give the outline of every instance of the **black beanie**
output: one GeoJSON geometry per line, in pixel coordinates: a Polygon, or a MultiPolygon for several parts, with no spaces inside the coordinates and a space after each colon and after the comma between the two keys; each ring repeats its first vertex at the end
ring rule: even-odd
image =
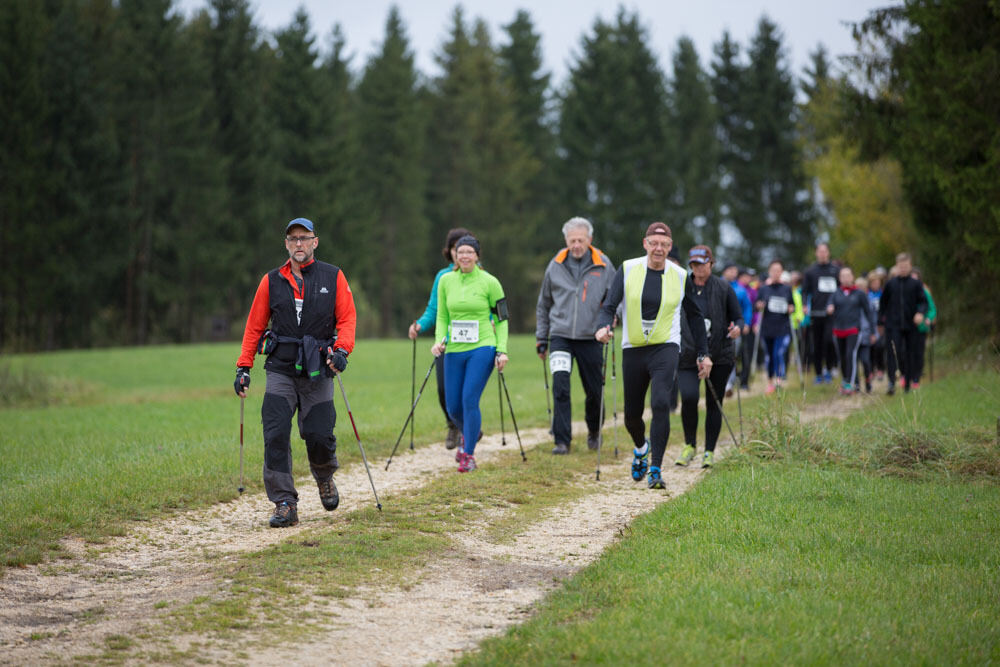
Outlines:
{"type": "Polygon", "coordinates": [[[479,241],[473,235],[464,235],[456,243],[454,247],[456,251],[462,246],[469,246],[473,248],[478,256],[481,256],[480,245],[479,241]]]}

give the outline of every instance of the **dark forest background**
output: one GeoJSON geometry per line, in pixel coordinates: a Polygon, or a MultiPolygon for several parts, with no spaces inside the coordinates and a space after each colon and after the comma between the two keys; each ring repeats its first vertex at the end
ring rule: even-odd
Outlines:
{"type": "Polygon", "coordinates": [[[580,40],[566,81],[556,88],[542,67],[540,39],[529,12],[517,12],[498,35],[457,6],[437,52],[438,73],[417,72],[406,28],[395,9],[386,18],[383,42],[366,62],[352,62],[340,27],[320,35],[304,10],[274,34],[255,25],[246,0],[214,0],[187,19],[167,0],[1,0],[0,10],[0,347],[4,351],[237,338],[261,274],[284,261],[283,230],[288,220],[302,215],[315,221],[321,242],[316,256],[344,268],[359,304],[359,336],[400,336],[425,305],[446,230],[464,225],[481,237],[483,265],[501,280],[510,298],[514,330],[532,330],[538,285],[549,257],[562,246],[561,223],[577,214],[595,222],[596,242],[616,262],[641,253],[641,232],[653,219],[668,222],[680,249],[707,242],[721,259],[759,267],[775,256],[803,268],[817,239],[829,239],[836,256],[862,271],[890,264],[898,250],[914,251],[944,313],[971,335],[996,334],[1000,310],[991,292],[1000,280],[1000,1],[907,2],[859,18],[854,28],[858,52],[831,57],[819,44],[804,72],[791,72],[780,27],[763,16],[745,45],[722,33],[705,63],[689,39],[653,45],[641,17],[622,8],[611,21],[596,20],[580,40]],[[671,71],[662,71],[655,53],[670,53],[671,71]]]}

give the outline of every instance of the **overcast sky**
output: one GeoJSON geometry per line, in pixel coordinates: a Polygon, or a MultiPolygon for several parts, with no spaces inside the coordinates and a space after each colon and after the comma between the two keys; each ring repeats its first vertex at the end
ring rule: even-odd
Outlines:
{"type": "MultiPolygon", "coordinates": [[[[349,53],[353,53],[352,68],[358,72],[382,41],[387,13],[392,4],[399,6],[419,71],[432,77],[439,72],[433,58],[447,36],[451,13],[457,3],[464,7],[467,20],[478,16],[489,24],[495,45],[506,40],[501,26],[511,22],[519,8],[527,9],[541,38],[545,70],[553,74],[553,83],[562,83],[578,50],[582,34],[589,34],[596,17],[613,20],[619,6],[637,12],[650,37],[650,44],[659,57],[664,72],[671,73],[670,60],[679,36],[688,35],[696,45],[705,68],[711,60],[713,46],[727,29],[740,46],[747,46],[760,17],[766,14],[781,29],[789,63],[797,77],[808,63],[808,54],[822,41],[833,57],[854,51],[849,29],[843,22],[863,20],[870,10],[888,4],[887,0],[851,0],[829,1],[805,0],[636,0],[622,3],[605,0],[557,0],[533,2],[502,0],[400,0],[393,2],[381,0],[305,0],[252,0],[258,25],[272,32],[288,25],[298,6],[306,7],[319,46],[325,53],[333,25],[342,24],[349,53]]],[[[207,5],[206,0],[180,0],[176,6],[187,14],[207,5]]]]}

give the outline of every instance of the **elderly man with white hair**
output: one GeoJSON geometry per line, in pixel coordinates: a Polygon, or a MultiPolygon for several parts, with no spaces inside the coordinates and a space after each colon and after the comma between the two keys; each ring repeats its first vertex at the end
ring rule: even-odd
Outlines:
{"type": "Polygon", "coordinates": [[[555,445],[552,454],[569,454],[571,442],[570,374],[575,359],[586,396],[585,417],[588,430],[587,448],[594,449],[598,447],[601,424],[602,345],[594,339],[600,306],[616,270],[608,257],[592,245],[594,228],[586,218],[573,217],[564,224],[562,230],[567,245],[549,263],[543,279],[536,307],[536,348],[540,358],[548,360],[552,381],[554,410],[552,428],[555,445]]]}

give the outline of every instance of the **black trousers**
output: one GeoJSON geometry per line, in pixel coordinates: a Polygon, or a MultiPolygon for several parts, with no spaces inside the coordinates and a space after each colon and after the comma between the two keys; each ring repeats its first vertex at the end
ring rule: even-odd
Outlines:
{"type": "Polygon", "coordinates": [[[886,328],[886,338],[887,372],[890,386],[895,384],[897,368],[900,372],[904,386],[908,388],[912,382],[918,381],[916,374],[918,370],[917,354],[919,347],[917,339],[919,332],[913,329],[908,330],[892,329],[886,328]]]}
{"type": "Polygon", "coordinates": [[[669,403],[677,368],[680,346],[671,343],[623,349],[622,368],[624,403],[623,409],[625,426],[636,448],[643,447],[646,439],[643,415],[647,391],[651,389],[650,405],[652,413],[649,435],[651,450],[651,466],[661,467],[670,431],[670,420],[669,403]]]}
{"type": "Polygon", "coordinates": [[[449,429],[457,428],[448,414],[445,389],[444,366],[444,356],[443,354],[435,359],[435,374],[437,385],[437,391],[440,405],[446,419],[447,425],[449,429]]]}
{"type": "Polygon", "coordinates": [[[860,343],[859,338],[859,334],[852,334],[848,336],[837,338],[838,353],[841,360],[841,382],[853,385],[859,384],[859,379],[856,374],[857,358],[860,343]]]}
{"type": "Polygon", "coordinates": [[[813,361],[817,375],[822,375],[824,366],[829,372],[838,367],[838,353],[834,343],[832,330],[833,318],[829,316],[818,317],[812,316],[810,327],[812,342],[813,361]]]}
{"type": "MultiPolygon", "coordinates": [[[[705,451],[714,451],[722,425],[722,415],[720,407],[725,398],[725,385],[734,366],[727,364],[713,365],[709,378],[705,380],[706,415],[705,420],[705,451]],[[709,382],[712,386],[718,399],[718,405],[708,386],[709,382]]],[[[678,369],[678,381],[681,398],[681,416],[686,444],[696,447],[696,440],[698,421],[698,403],[700,398],[701,384],[696,369],[678,369]]]]}
{"type": "Polygon", "coordinates": [[[602,385],[603,345],[594,339],[577,340],[552,336],[549,343],[549,368],[552,375],[553,411],[553,421],[552,428],[555,443],[569,445],[571,441],[571,406],[570,377],[574,360],[585,392],[585,419],[589,433],[597,433],[600,429],[602,418],[600,411],[602,385]]]}
{"type": "Polygon", "coordinates": [[[915,369],[912,375],[912,382],[919,382],[923,374],[925,363],[925,359],[926,345],[928,334],[917,330],[914,333],[914,342],[916,349],[914,356],[915,369]]]}

